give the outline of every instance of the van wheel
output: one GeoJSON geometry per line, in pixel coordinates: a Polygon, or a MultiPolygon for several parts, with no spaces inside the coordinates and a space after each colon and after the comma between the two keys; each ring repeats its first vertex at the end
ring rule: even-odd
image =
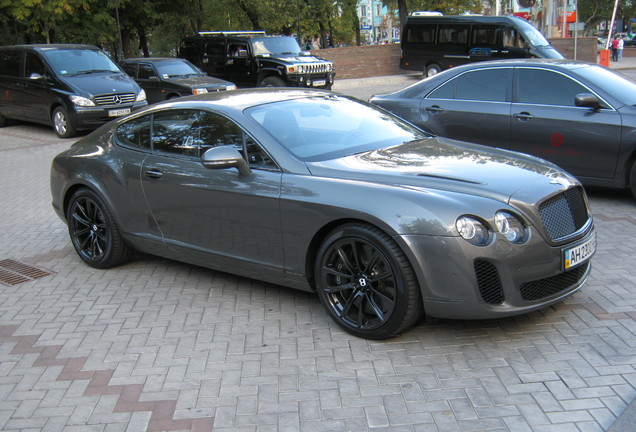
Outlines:
{"type": "Polygon", "coordinates": [[[75,136],[77,132],[69,117],[68,113],[64,107],[59,106],[54,109],[52,120],[53,120],[53,126],[56,133],[60,138],[70,138],[75,136]]]}
{"type": "Polygon", "coordinates": [[[436,64],[432,64],[432,65],[427,66],[425,70],[425,75],[426,77],[430,77],[435,75],[442,71],[440,66],[436,64]]]}
{"type": "Polygon", "coordinates": [[[285,87],[286,85],[284,81],[282,79],[278,77],[271,76],[265,78],[261,81],[260,86],[265,87],[285,87]]]}

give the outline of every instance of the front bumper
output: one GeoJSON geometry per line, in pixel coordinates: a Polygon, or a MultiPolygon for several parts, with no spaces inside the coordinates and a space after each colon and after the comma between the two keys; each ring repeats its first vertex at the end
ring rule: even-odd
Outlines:
{"type": "Polygon", "coordinates": [[[525,313],[557,302],[578,290],[586,280],[591,270],[590,259],[573,268],[564,270],[564,250],[580,245],[595,237],[595,227],[591,225],[583,236],[574,241],[557,247],[548,245],[536,232],[526,244],[515,245],[500,238],[488,247],[473,246],[459,237],[401,236],[400,240],[404,242],[420,282],[425,313],[433,318],[476,319],[497,318],[525,313]]]}
{"type": "Polygon", "coordinates": [[[290,86],[299,87],[307,87],[326,88],[330,89],[334,82],[335,77],[335,73],[324,73],[320,74],[310,74],[292,75],[288,75],[288,81],[290,84],[290,86]]]}
{"type": "Polygon", "coordinates": [[[133,103],[132,104],[122,105],[106,105],[91,107],[82,107],[73,105],[69,111],[69,115],[74,126],[77,130],[95,129],[100,126],[125,114],[119,114],[118,111],[129,109],[131,113],[143,107],[147,106],[147,101],[133,103]]]}

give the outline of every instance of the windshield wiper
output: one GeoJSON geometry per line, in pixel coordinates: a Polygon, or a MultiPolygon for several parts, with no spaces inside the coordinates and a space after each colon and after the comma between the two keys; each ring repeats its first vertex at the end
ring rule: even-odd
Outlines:
{"type": "Polygon", "coordinates": [[[90,70],[87,70],[79,71],[73,74],[74,75],[92,74],[93,73],[107,72],[116,73],[117,71],[108,70],[100,69],[94,69],[90,70]]]}

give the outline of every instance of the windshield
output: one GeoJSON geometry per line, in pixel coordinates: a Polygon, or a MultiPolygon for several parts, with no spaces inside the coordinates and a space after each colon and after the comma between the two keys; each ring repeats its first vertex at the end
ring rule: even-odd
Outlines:
{"type": "Polygon", "coordinates": [[[318,96],[260,105],[249,109],[245,112],[264,128],[292,154],[303,161],[323,161],[401,144],[407,142],[428,138],[427,134],[392,115],[370,105],[337,95],[318,96]]]}
{"type": "Polygon", "coordinates": [[[253,38],[252,41],[253,50],[255,55],[300,55],[301,50],[296,40],[292,37],[280,36],[282,37],[273,37],[253,38]]]}
{"type": "Polygon", "coordinates": [[[533,47],[539,47],[550,46],[550,44],[542,34],[533,26],[529,23],[523,20],[519,20],[519,27],[524,35],[527,42],[533,47]]]}
{"type": "Polygon", "coordinates": [[[625,105],[636,105],[636,83],[622,75],[611,70],[598,66],[592,65],[576,69],[577,73],[584,78],[595,84],[616,99],[620,101],[625,105]]]}
{"type": "Polygon", "coordinates": [[[170,61],[161,61],[156,63],[155,65],[158,72],[162,77],[166,78],[178,76],[199,75],[202,75],[202,72],[189,62],[184,60],[172,60],[170,61]]]}
{"type": "Polygon", "coordinates": [[[98,50],[84,49],[53,49],[43,51],[43,53],[53,69],[62,75],[88,74],[99,72],[105,72],[120,73],[121,71],[117,65],[103,52],[98,50]]]}

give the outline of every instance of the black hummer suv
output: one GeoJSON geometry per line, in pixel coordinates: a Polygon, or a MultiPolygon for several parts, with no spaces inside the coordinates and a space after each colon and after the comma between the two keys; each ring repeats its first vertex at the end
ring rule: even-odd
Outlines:
{"type": "Polygon", "coordinates": [[[269,36],[262,32],[204,32],[186,37],[182,40],[179,56],[192,62],[210,75],[233,82],[240,87],[266,86],[315,87],[331,89],[334,81],[335,74],[332,62],[314,56],[301,50],[296,40],[290,36],[269,36]]]}

